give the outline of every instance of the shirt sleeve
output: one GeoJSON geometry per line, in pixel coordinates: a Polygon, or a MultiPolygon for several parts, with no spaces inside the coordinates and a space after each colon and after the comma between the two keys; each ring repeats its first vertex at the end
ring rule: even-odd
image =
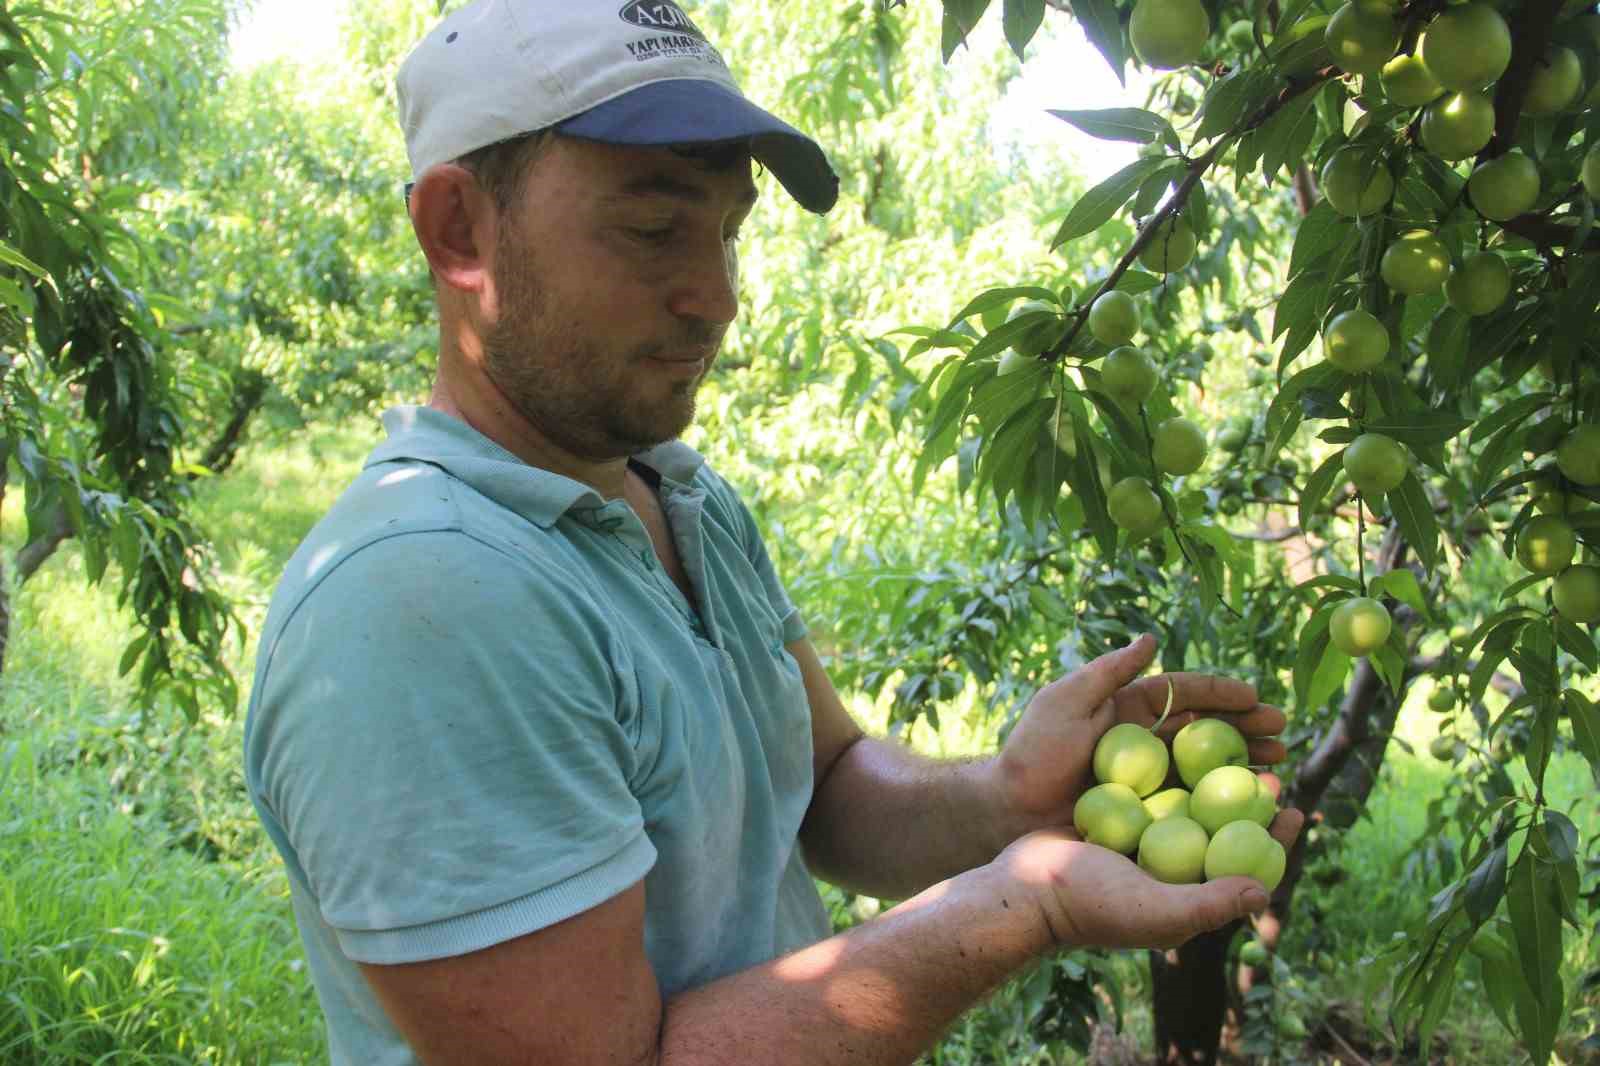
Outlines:
{"type": "Polygon", "coordinates": [[[334,567],[299,603],[270,647],[256,704],[261,796],[281,825],[323,917],[351,959],[392,964],[461,954],[531,932],[591,908],[638,882],[656,860],[634,792],[636,695],[617,666],[619,650],[586,593],[571,577],[457,531],[400,533],[360,549],[334,567]]]}

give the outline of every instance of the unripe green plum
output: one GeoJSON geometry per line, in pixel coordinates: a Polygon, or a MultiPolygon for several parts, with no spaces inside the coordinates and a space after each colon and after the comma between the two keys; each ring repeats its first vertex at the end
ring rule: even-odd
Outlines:
{"type": "Polygon", "coordinates": [[[1577,98],[1582,90],[1583,78],[1582,67],[1577,53],[1570,48],[1556,45],[1551,47],[1545,56],[1535,64],[1529,76],[1522,109],[1524,114],[1540,116],[1555,114],[1568,108],[1577,98]]]}
{"type": "Polygon", "coordinates": [[[1343,457],[1343,469],[1363,495],[1387,493],[1400,485],[1404,480],[1409,468],[1409,462],[1404,447],[1386,435],[1374,433],[1363,433],[1347,447],[1343,457]]]}
{"type": "Polygon", "coordinates": [[[1097,742],[1093,755],[1093,770],[1098,781],[1125,784],[1141,797],[1154,793],[1166,779],[1170,758],[1166,745],[1148,729],[1132,723],[1122,723],[1112,727],[1097,742]]]}
{"type": "Polygon", "coordinates": [[[1144,64],[1161,69],[1173,69],[1191,64],[1200,57],[1210,32],[1210,19],[1204,6],[1197,0],[1137,0],[1128,23],[1129,37],[1135,54],[1144,64]]]}
{"type": "Polygon", "coordinates": [[[1374,369],[1383,363],[1390,346],[1389,332],[1378,319],[1363,309],[1357,308],[1338,314],[1329,322],[1323,336],[1324,354],[1330,364],[1348,373],[1364,373],[1374,369]]]}
{"type": "Polygon", "coordinates": [[[1481,215],[1495,221],[1504,221],[1529,212],[1538,201],[1541,183],[1537,165],[1521,151],[1511,151],[1481,164],[1474,170],[1468,182],[1468,193],[1473,205],[1481,215]]]}
{"type": "Polygon", "coordinates": [[[1102,294],[1092,303],[1088,318],[1088,325],[1092,335],[1102,343],[1113,347],[1127,344],[1137,332],[1140,324],[1138,307],[1133,297],[1125,292],[1114,290],[1102,294]]]}
{"type": "Polygon", "coordinates": [[[1075,828],[1085,841],[1128,855],[1135,853],[1140,837],[1152,822],[1135,792],[1125,785],[1106,783],[1088,789],[1076,801],[1073,817],[1075,828]]]}
{"type": "Polygon", "coordinates": [[[1275,811],[1275,801],[1266,785],[1248,767],[1237,765],[1223,765],[1212,770],[1199,779],[1190,795],[1189,816],[1202,825],[1211,834],[1230,822],[1246,820],[1265,825],[1270,823],[1275,811]]]}
{"type": "Polygon", "coordinates": [[[1130,346],[1122,346],[1109,353],[1101,367],[1101,382],[1105,391],[1120,402],[1133,407],[1143,403],[1153,394],[1159,380],[1159,372],[1153,361],[1140,349],[1130,346]]]}
{"type": "Polygon", "coordinates": [[[1589,624],[1600,621],[1600,568],[1588,565],[1574,565],[1562,572],[1552,585],[1552,600],[1557,613],[1564,619],[1579,624],[1589,624]]]}
{"type": "Polygon", "coordinates": [[[1564,518],[1549,514],[1533,517],[1518,535],[1516,553],[1519,563],[1532,573],[1550,575],[1558,573],[1571,564],[1576,554],[1578,543],[1574,529],[1564,518]]]}
{"type": "Polygon", "coordinates": [[[1446,298],[1451,306],[1470,316],[1480,316],[1498,309],[1510,294],[1511,286],[1510,271],[1503,258],[1493,252],[1485,251],[1468,257],[1452,269],[1445,285],[1446,298]]]}
{"type": "Polygon", "coordinates": [[[1474,156],[1488,144],[1494,133],[1494,110],[1492,101],[1484,93],[1470,90],[1450,93],[1428,105],[1424,112],[1420,133],[1423,147],[1447,161],[1456,161],[1474,156]]]}
{"type": "Polygon", "coordinates": [[[1504,18],[1488,3],[1472,2],[1448,8],[1428,25],[1419,42],[1419,53],[1430,72],[1445,88],[1458,91],[1483,89],[1498,79],[1510,63],[1512,48],[1512,36],[1504,18]]]}
{"type": "Polygon", "coordinates": [[[1441,240],[1430,231],[1417,229],[1401,234],[1385,251],[1380,262],[1380,276],[1390,288],[1407,295],[1424,295],[1438,291],[1448,277],[1451,265],[1449,253],[1441,240]]]}
{"type": "Polygon", "coordinates": [[[1242,733],[1230,723],[1218,718],[1199,718],[1184,726],[1175,736],[1172,743],[1172,756],[1181,778],[1188,787],[1193,788],[1211,771],[1223,766],[1247,766],[1249,761],[1248,746],[1242,733]]]}
{"type": "Polygon", "coordinates": [[[1402,54],[1394,57],[1383,67],[1380,78],[1384,92],[1394,104],[1403,107],[1421,107],[1435,100],[1445,91],[1418,56],[1413,54],[1402,54]]]}
{"type": "Polygon", "coordinates": [[[1600,424],[1582,424],[1573,429],[1563,437],[1556,451],[1557,464],[1563,475],[1577,484],[1587,486],[1600,485],[1600,424]]]}
{"type": "Polygon", "coordinates": [[[1189,817],[1189,791],[1181,787],[1174,787],[1158,791],[1143,799],[1144,806],[1153,820],[1158,821],[1164,818],[1177,816],[1189,817]]]}
{"type": "Polygon", "coordinates": [[[1186,220],[1180,216],[1166,219],[1155,229],[1150,242],[1140,253],[1140,263],[1153,273],[1164,274],[1183,270],[1193,259],[1198,244],[1192,229],[1186,220]]]}
{"type": "Polygon", "coordinates": [[[1379,212],[1392,198],[1394,190],[1393,178],[1383,160],[1358,149],[1346,147],[1335,152],[1324,166],[1320,176],[1320,187],[1329,204],[1339,213],[1349,217],[1367,216],[1379,212]]]}
{"type": "Polygon", "coordinates": [[[1138,865],[1159,881],[1170,884],[1198,884],[1204,879],[1206,855],[1209,843],[1208,834],[1198,823],[1189,818],[1176,816],[1153,822],[1142,834],[1138,848],[1138,865]]]}
{"type": "Polygon", "coordinates": [[[1113,522],[1128,533],[1131,540],[1142,540],[1158,532],[1166,524],[1160,498],[1144,479],[1137,477],[1127,477],[1116,483],[1107,494],[1107,510],[1113,522]]]}
{"type": "Polygon", "coordinates": [[[1349,0],[1333,14],[1326,28],[1325,39],[1335,63],[1349,73],[1376,76],[1395,54],[1401,40],[1401,26],[1395,17],[1395,11],[1386,0],[1349,0]]]}
{"type": "Polygon", "coordinates": [[[1382,603],[1370,597],[1354,597],[1337,606],[1330,618],[1329,629],[1331,642],[1341,651],[1353,657],[1367,656],[1387,642],[1392,626],[1392,619],[1382,603]]]}
{"type": "Polygon", "coordinates": [[[1205,461],[1207,448],[1204,432],[1192,422],[1178,416],[1164,421],[1157,426],[1152,435],[1152,458],[1157,468],[1165,473],[1176,475],[1187,475],[1199,469],[1205,461]]]}
{"type": "Polygon", "coordinates": [[[1286,868],[1286,854],[1282,846],[1261,826],[1253,822],[1241,821],[1223,826],[1213,834],[1207,849],[1204,870],[1207,881],[1230,876],[1247,876],[1257,880],[1270,892],[1276,888],[1286,868]]]}

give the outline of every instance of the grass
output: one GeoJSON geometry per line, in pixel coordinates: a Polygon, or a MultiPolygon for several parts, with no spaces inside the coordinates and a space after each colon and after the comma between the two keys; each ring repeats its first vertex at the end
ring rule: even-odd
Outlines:
{"type": "MultiPolygon", "coordinates": [[[[207,715],[193,727],[137,706],[114,670],[131,631],[110,590],[85,585],[80,557],[69,542],[15,597],[13,632],[0,698],[0,1057],[7,1066],[125,1063],[271,1064],[325,1061],[322,1025],[291,918],[283,869],[247,803],[238,758],[242,712],[207,715]]],[[[1315,1026],[1332,1006],[1383,1006],[1382,972],[1370,962],[1397,931],[1414,927],[1445,875],[1423,859],[1427,805],[1448,792],[1455,769],[1426,753],[1444,719],[1425,710],[1427,683],[1416,685],[1395,731],[1412,750],[1393,744],[1365,815],[1314,863],[1285,937],[1277,980],[1279,1008],[1315,1026]]],[[[375,427],[324,429],[281,449],[251,454],[234,470],[201,488],[198,517],[219,544],[219,576],[252,633],[232,665],[246,689],[253,663],[253,640],[278,572],[298,541],[353,475],[377,436],[375,427]]],[[[1066,1066],[1088,1061],[1080,1054],[1040,1046],[1033,1031],[1042,1015],[1049,968],[1022,976],[961,1020],[927,1061],[938,1066],[1066,1066]]],[[[1451,1062],[1515,1062],[1515,1047],[1489,1012],[1468,962],[1442,1029],[1451,1062]]],[[[1141,953],[1122,953],[1094,959],[1125,992],[1124,1045],[1150,1046],[1149,975],[1141,953]]],[[[1587,765],[1575,755],[1562,754],[1548,772],[1548,792],[1591,839],[1600,824],[1587,765]]],[[[970,704],[948,708],[938,733],[919,725],[910,735],[919,748],[947,756],[981,751],[993,726],[970,704]]],[[[1570,937],[1564,972],[1569,991],[1594,962],[1584,938],[1570,937]]],[[[883,707],[858,699],[851,704],[865,723],[881,724],[883,707]]],[[[13,497],[0,519],[13,539],[21,525],[13,497]]],[[[829,891],[841,924],[855,921],[848,899],[829,891]]],[[[1316,1062],[1289,1049],[1278,1062],[1316,1062]]],[[[1468,742],[1477,738],[1469,722],[1457,731],[1468,742]]]]}

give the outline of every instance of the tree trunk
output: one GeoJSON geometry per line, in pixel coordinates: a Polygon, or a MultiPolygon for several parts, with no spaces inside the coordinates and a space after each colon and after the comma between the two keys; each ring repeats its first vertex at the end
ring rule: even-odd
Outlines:
{"type": "Polygon", "coordinates": [[[1216,931],[1196,937],[1175,951],[1150,951],[1149,957],[1153,988],[1154,1033],[1157,1063],[1161,1066],[1212,1066],[1216,1061],[1229,1005],[1225,979],[1227,953],[1232,940],[1242,923],[1236,922],[1216,931]]]}
{"type": "Polygon", "coordinates": [[[255,370],[242,370],[236,376],[230,418],[216,440],[208,447],[201,460],[201,465],[215,475],[226,470],[236,458],[249,420],[261,406],[265,398],[267,387],[267,377],[255,370]]]}

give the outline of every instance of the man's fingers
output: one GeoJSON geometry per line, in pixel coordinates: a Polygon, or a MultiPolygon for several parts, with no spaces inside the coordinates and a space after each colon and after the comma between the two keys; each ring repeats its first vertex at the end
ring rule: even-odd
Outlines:
{"type": "Polygon", "coordinates": [[[1123,648],[1100,656],[1083,667],[1052,683],[1045,691],[1050,692],[1052,700],[1064,701],[1066,705],[1092,711],[1111,698],[1141,674],[1155,658],[1156,642],[1152,636],[1145,634],[1123,648]]]}
{"type": "Polygon", "coordinates": [[[1195,885],[1172,886],[1171,902],[1176,908],[1173,922],[1175,934],[1164,946],[1175,947],[1202,933],[1217,929],[1229,923],[1261,912],[1268,906],[1269,898],[1262,884],[1251,878],[1234,876],[1195,885]]]}
{"type": "Polygon", "coordinates": [[[1304,812],[1291,808],[1278,811],[1269,828],[1270,833],[1286,850],[1291,849],[1303,827],[1305,819],[1304,812]]]}
{"type": "Polygon", "coordinates": [[[1274,739],[1259,740],[1253,738],[1247,742],[1250,765],[1271,765],[1284,761],[1287,757],[1287,749],[1281,742],[1274,739]]]}
{"type": "MultiPolygon", "coordinates": [[[[1194,720],[1205,717],[1219,717],[1234,725],[1245,737],[1271,737],[1280,734],[1287,725],[1287,717],[1281,709],[1271,705],[1255,703],[1242,710],[1232,710],[1226,707],[1202,708],[1179,710],[1176,698],[1173,712],[1158,731],[1164,737],[1170,737],[1194,720]]],[[[1128,707],[1119,707],[1121,720],[1130,720],[1148,725],[1159,719],[1164,702],[1165,687],[1163,679],[1172,675],[1156,675],[1140,681],[1134,688],[1138,689],[1153,681],[1159,683],[1163,698],[1146,717],[1145,700],[1141,696],[1133,707],[1131,716],[1128,707]]]]}
{"type": "Polygon", "coordinates": [[[1146,724],[1159,718],[1166,705],[1169,683],[1173,694],[1172,716],[1182,712],[1199,710],[1245,712],[1258,705],[1256,689],[1246,682],[1216,675],[1187,672],[1171,672],[1145,678],[1132,685],[1118,700],[1130,701],[1129,707],[1119,709],[1147,716],[1146,724]]]}

